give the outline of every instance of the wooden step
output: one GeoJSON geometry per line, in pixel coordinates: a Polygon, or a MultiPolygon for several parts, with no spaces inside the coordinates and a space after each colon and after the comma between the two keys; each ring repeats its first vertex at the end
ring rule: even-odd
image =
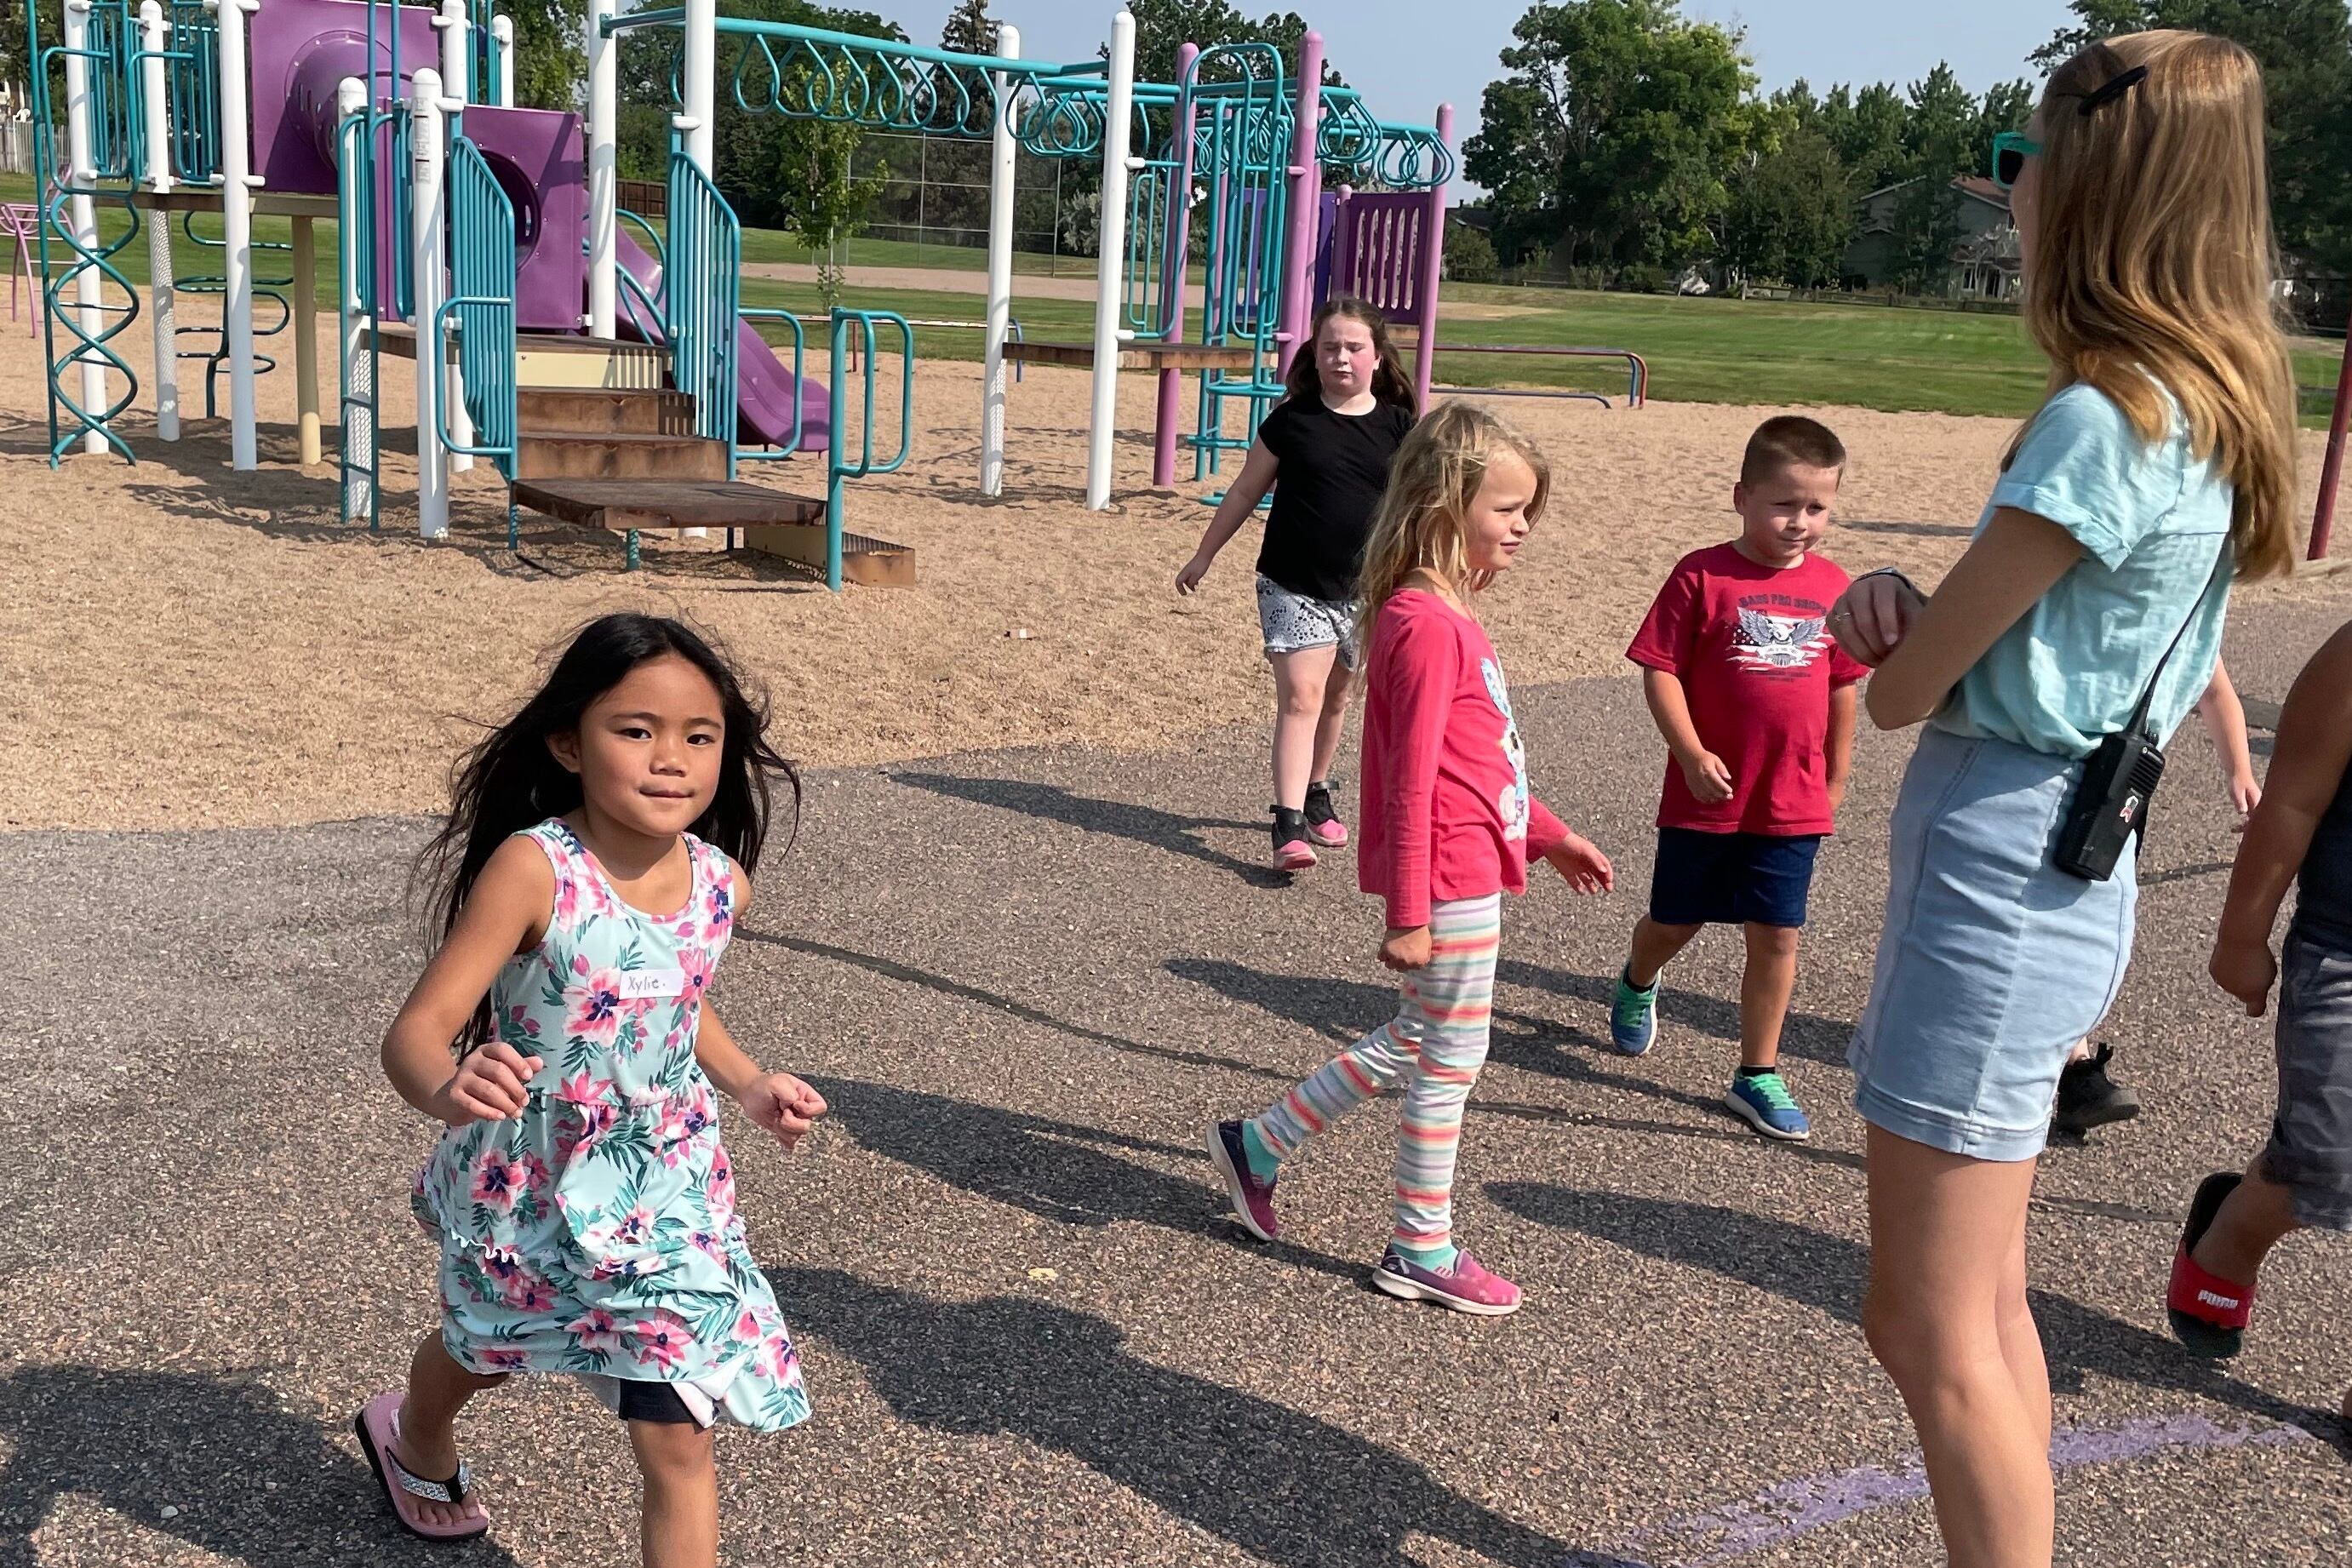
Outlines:
{"type": "MultiPolygon", "coordinates": [[[[825,560],[824,502],[744,481],[688,481],[649,479],[549,479],[518,481],[513,492],[516,504],[570,523],[622,531],[699,528],[740,530],[744,546],[822,570],[825,560]]],[[[867,585],[912,586],[917,579],[913,549],[861,535],[844,534],[844,580],[867,585]]]]}
{"type": "MultiPolygon", "coordinates": [[[[516,341],[516,373],[519,388],[534,388],[658,390],[667,383],[669,359],[667,349],[639,342],[552,333],[518,333],[516,341]]],[[[377,328],[382,353],[413,360],[417,351],[415,326],[403,322],[384,322],[377,328]]],[[[453,339],[450,358],[456,357],[453,339]]]]}
{"type": "Polygon", "coordinates": [[[534,434],[592,436],[622,434],[693,437],[696,407],[690,395],[669,390],[532,386],[519,388],[518,410],[520,427],[534,434]]]}
{"type": "Polygon", "coordinates": [[[519,436],[516,474],[522,480],[604,479],[609,480],[703,481],[727,479],[728,443],[688,435],[615,433],[588,435],[525,428],[519,436]]]}

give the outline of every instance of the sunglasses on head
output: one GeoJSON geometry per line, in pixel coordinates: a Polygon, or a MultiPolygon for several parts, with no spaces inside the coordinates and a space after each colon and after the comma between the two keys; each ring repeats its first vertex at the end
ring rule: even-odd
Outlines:
{"type": "Polygon", "coordinates": [[[2041,155],[2042,144],[2021,132],[2005,132],[1994,137],[1990,174],[1996,185],[2004,190],[2011,188],[2022,174],[2025,158],[2041,155]]]}

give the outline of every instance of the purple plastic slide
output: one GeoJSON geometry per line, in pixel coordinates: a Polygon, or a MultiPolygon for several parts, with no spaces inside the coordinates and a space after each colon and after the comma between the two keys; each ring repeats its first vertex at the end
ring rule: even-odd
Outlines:
{"type": "MultiPolygon", "coordinates": [[[[737,336],[738,440],[782,447],[791,440],[796,379],[748,321],[739,321],[737,336]]],[[[823,384],[801,379],[797,386],[803,420],[798,451],[824,451],[829,444],[830,399],[823,384]]],[[[617,264],[655,300],[661,298],[663,267],[625,230],[615,235],[617,264]]],[[[657,336],[658,323],[640,323],[643,306],[624,288],[616,313],[618,331],[624,335],[649,340],[657,336]]]]}

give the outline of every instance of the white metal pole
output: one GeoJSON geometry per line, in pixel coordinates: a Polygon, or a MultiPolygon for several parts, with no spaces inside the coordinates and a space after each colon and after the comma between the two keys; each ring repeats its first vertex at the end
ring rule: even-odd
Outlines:
{"type": "MultiPolygon", "coordinates": [[[[374,258],[346,248],[340,259],[338,279],[341,323],[342,327],[341,406],[346,517],[375,519],[374,477],[376,470],[374,412],[356,400],[373,397],[373,371],[368,351],[373,305],[362,285],[374,258]]],[[[338,177],[342,188],[342,211],[356,213],[373,208],[377,194],[362,184],[362,160],[347,156],[338,132],[338,177]]],[[[338,126],[345,125],[369,107],[369,87],[358,78],[343,78],[337,90],[338,126]]],[[[371,136],[373,129],[362,120],[358,134],[371,136]]]]}
{"type": "Polygon", "coordinates": [[[601,21],[615,13],[615,0],[589,0],[586,9],[585,47],[588,70],[587,154],[589,202],[589,239],[588,330],[593,337],[610,341],[616,333],[616,130],[617,110],[616,41],[602,33],[601,21]]]}
{"type": "MultiPolygon", "coordinates": [[[[148,233],[155,368],[154,389],[158,437],[169,443],[179,439],[174,288],[169,215],[160,209],[152,212],[148,233]]],[[[152,191],[161,195],[172,188],[163,60],[159,57],[165,48],[171,28],[157,0],[142,0],[139,16],[142,49],[149,56],[142,63],[146,164],[143,179],[152,191]]]]}
{"type": "Polygon", "coordinates": [[[713,173],[715,89],[716,0],[685,0],[683,110],[687,123],[686,150],[689,158],[707,177],[713,173]]]}
{"type": "MultiPolygon", "coordinates": [[[[445,143],[457,138],[462,124],[462,105],[472,100],[470,65],[472,51],[467,0],[443,0],[433,24],[441,33],[443,105],[447,116],[445,124],[445,143]]],[[[459,364],[451,362],[446,368],[447,424],[452,441],[460,447],[473,445],[475,437],[459,364]]],[[[474,468],[474,458],[460,450],[448,455],[451,472],[468,472],[474,468]]]]}
{"type": "Polygon", "coordinates": [[[501,107],[515,108],[514,67],[514,31],[512,19],[509,15],[501,14],[493,17],[489,25],[490,34],[496,44],[499,65],[495,102],[501,107]]]}
{"type": "MultiPolygon", "coordinates": [[[[1017,153],[1013,126],[1016,79],[1008,73],[994,74],[998,110],[992,125],[983,369],[981,487],[982,495],[992,497],[1002,494],[1008,386],[1003,354],[1009,329],[1017,153]]],[[[1018,58],[1021,37],[1017,26],[1000,23],[995,47],[1000,58],[1018,58]]]]}
{"type": "Polygon", "coordinates": [[[233,469],[250,470],[257,468],[251,259],[251,192],[258,181],[251,174],[246,26],[247,15],[258,7],[258,0],[223,0],[217,13],[221,117],[220,158],[224,218],[225,330],[229,352],[233,469]]]}
{"type": "Polygon", "coordinates": [[[1118,324],[1123,295],[1136,26],[1131,14],[1121,9],[1113,19],[1106,108],[1095,323],[1092,397],[1089,425],[1086,509],[1104,510],[1110,502],[1120,336],[1118,324]]]}
{"type": "MultiPolygon", "coordinates": [[[[68,53],[65,60],[68,138],[68,181],[78,191],[88,192],[96,181],[87,58],[79,52],[87,48],[89,0],[68,0],[63,9],[63,38],[68,53]]],[[[96,265],[83,265],[77,275],[77,298],[81,332],[93,340],[105,329],[100,274],[96,265]]],[[[94,416],[106,406],[107,397],[104,361],[94,350],[82,350],[77,356],[80,363],[79,401],[85,414],[94,416]]],[[[98,243],[94,207],[89,195],[79,193],[69,199],[70,219],[78,246],[84,254],[94,253],[98,243]]],[[[83,448],[86,453],[103,454],[109,447],[105,437],[94,430],[84,436],[83,448]]],[[[39,199],[47,200],[47,193],[36,193],[39,199]]]]}
{"type": "Polygon", "coordinates": [[[449,518],[448,456],[440,436],[439,411],[445,381],[446,349],[436,322],[444,298],[444,162],[441,83],[437,72],[425,67],[414,73],[411,133],[413,321],[415,328],[417,438],[420,533],[428,540],[446,536],[449,518]]]}

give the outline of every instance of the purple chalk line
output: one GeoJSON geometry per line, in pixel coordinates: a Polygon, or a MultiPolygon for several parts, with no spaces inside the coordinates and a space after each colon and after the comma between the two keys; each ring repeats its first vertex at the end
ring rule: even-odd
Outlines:
{"type": "MultiPolygon", "coordinates": [[[[1928,1498],[1929,1489],[1924,1467],[1916,1457],[1895,1470],[1872,1465],[1777,1483],[1744,1499],[1638,1532],[1609,1553],[1580,1552],[1571,1555],[1562,1568],[1609,1563],[1610,1568],[1653,1568],[1648,1558],[1631,1553],[1664,1547],[1685,1568],[1708,1568],[1789,1541],[1796,1536],[1876,1510],[1928,1498]]],[[[2299,1427],[2264,1423],[2222,1426],[2201,1415],[2185,1414],[2163,1419],[2141,1418],[2113,1426],[2061,1428],[2053,1433],[2050,1456],[2053,1469],[2130,1460],[2167,1448],[2225,1449],[2254,1445],[2272,1446],[2318,1440],[2299,1427]]]]}

